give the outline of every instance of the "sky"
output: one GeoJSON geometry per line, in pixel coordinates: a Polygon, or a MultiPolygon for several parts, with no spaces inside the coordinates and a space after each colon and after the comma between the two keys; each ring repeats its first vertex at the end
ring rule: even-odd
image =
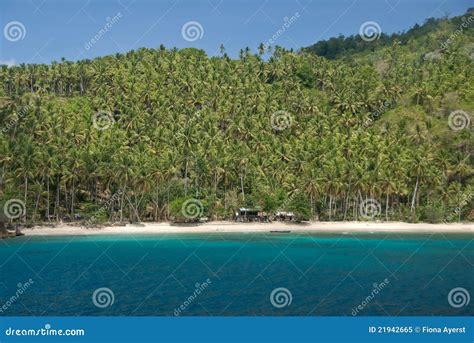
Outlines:
{"type": "Polygon", "coordinates": [[[364,23],[375,22],[382,32],[389,33],[404,31],[417,23],[422,24],[426,18],[461,15],[474,5],[471,0],[230,0],[63,0],[0,0],[0,64],[39,63],[50,63],[61,59],[76,60],[124,52],[142,47],[154,48],[160,45],[180,48],[193,47],[203,49],[210,55],[218,55],[221,42],[230,56],[235,57],[241,48],[249,47],[255,52],[261,42],[297,49],[334,36],[357,34],[364,23]]]}

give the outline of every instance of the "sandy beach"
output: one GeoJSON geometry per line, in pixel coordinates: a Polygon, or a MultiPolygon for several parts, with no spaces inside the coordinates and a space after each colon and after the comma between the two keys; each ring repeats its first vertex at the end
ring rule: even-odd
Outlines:
{"type": "Polygon", "coordinates": [[[299,224],[278,222],[268,223],[241,223],[220,221],[197,224],[144,223],[142,224],[130,224],[122,226],[109,226],[98,228],[87,229],[83,227],[68,225],[59,225],[55,227],[38,226],[28,229],[23,229],[21,232],[28,236],[52,236],[75,235],[100,235],[123,234],[161,234],[170,233],[174,234],[181,233],[210,233],[214,232],[225,233],[245,233],[279,231],[304,232],[318,232],[323,233],[327,232],[346,233],[363,232],[374,233],[380,232],[407,233],[461,233],[474,234],[474,223],[459,223],[439,224],[392,222],[311,222],[299,224]]]}

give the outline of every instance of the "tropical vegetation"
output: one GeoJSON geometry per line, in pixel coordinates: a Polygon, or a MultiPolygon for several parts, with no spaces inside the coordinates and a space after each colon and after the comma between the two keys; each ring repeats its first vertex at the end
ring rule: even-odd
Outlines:
{"type": "Polygon", "coordinates": [[[32,223],[86,218],[101,221],[160,221],[173,219],[188,198],[202,203],[202,215],[214,219],[231,218],[237,207],[258,206],[266,211],[293,210],[303,219],[348,220],[460,221],[473,219],[473,139],[470,123],[452,127],[452,114],[455,110],[468,120],[474,108],[473,28],[469,27],[447,47],[439,48],[452,32],[460,18],[444,19],[423,35],[402,41],[393,39],[370,50],[343,49],[344,55],[319,56],[309,49],[295,52],[276,47],[269,52],[262,46],[254,53],[244,48],[237,59],[230,58],[222,47],[220,56],[211,57],[199,49],[140,49],[122,54],[75,62],[64,60],[50,64],[25,64],[0,68],[0,203],[16,198],[25,206],[22,216],[14,220],[32,223]],[[367,217],[362,211],[368,199],[375,205],[373,215],[367,217]]]}

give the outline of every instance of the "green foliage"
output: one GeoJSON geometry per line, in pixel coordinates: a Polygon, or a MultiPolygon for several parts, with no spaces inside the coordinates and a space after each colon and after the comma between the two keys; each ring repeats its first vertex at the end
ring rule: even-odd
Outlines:
{"type": "Polygon", "coordinates": [[[197,222],[206,215],[207,211],[207,206],[206,202],[198,199],[190,198],[177,198],[171,202],[169,206],[170,214],[170,219],[176,223],[193,222],[197,222]]]}
{"type": "MultiPolygon", "coordinates": [[[[141,49],[122,54],[75,62],[64,61],[50,65],[24,65],[0,68],[0,174],[0,200],[15,198],[24,200],[27,221],[61,220],[79,213],[89,219],[104,202],[113,199],[100,219],[112,221],[184,220],[181,207],[186,199],[197,198],[205,204],[205,215],[213,219],[230,218],[239,206],[258,206],[266,211],[294,211],[301,220],[317,217],[327,219],[358,220],[360,199],[373,198],[379,202],[382,211],[378,218],[393,220],[437,220],[432,204],[443,204],[443,208],[453,208],[453,199],[473,186],[472,129],[453,131],[448,125],[448,116],[454,109],[472,113],[474,88],[472,59],[463,52],[472,38],[472,30],[468,30],[434,60],[424,57],[428,51],[420,47],[439,45],[447,36],[446,26],[456,26],[456,18],[449,22],[429,22],[413,31],[406,43],[370,48],[371,53],[332,61],[306,52],[296,54],[279,47],[267,61],[244,50],[240,59],[232,60],[227,56],[209,58],[203,51],[195,49],[141,49]],[[275,126],[274,117],[282,114],[284,126],[275,126]],[[422,31],[431,37],[427,42],[422,31]]],[[[467,219],[471,212],[467,205],[460,214],[461,221],[467,219]]]]}
{"type": "Polygon", "coordinates": [[[179,198],[174,200],[170,203],[169,207],[171,218],[174,222],[185,222],[189,220],[184,215],[183,209],[183,205],[187,199],[185,198],[179,198]]]}
{"type": "Polygon", "coordinates": [[[440,223],[445,221],[446,215],[446,210],[445,205],[440,201],[436,201],[438,202],[433,202],[429,203],[421,209],[421,220],[425,222],[432,223],[440,223]]]}
{"type": "Polygon", "coordinates": [[[427,52],[439,49],[444,41],[448,40],[455,31],[461,28],[464,32],[464,37],[459,38],[462,40],[470,36],[474,28],[474,23],[471,23],[464,28],[461,26],[470,16],[474,15],[474,9],[469,9],[465,15],[456,17],[449,19],[445,17],[440,19],[428,18],[422,26],[417,24],[407,31],[400,33],[394,33],[390,35],[380,32],[380,36],[376,40],[370,41],[363,40],[359,34],[346,37],[342,35],[318,42],[302,50],[330,59],[347,58],[357,54],[362,55],[373,54],[377,49],[388,48],[394,45],[395,43],[410,47],[410,51],[418,51],[423,50],[427,52]]]}
{"type": "Polygon", "coordinates": [[[299,195],[294,196],[288,204],[288,210],[294,213],[295,216],[297,221],[306,221],[311,219],[311,208],[307,200],[302,194],[297,194],[299,195]]]}

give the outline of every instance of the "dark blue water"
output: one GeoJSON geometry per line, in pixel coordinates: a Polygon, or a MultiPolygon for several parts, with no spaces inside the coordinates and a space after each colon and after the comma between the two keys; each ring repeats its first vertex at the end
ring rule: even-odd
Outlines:
{"type": "Polygon", "coordinates": [[[474,315],[474,299],[468,304],[461,298],[461,307],[452,307],[448,301],[448,294],[452,289],[462,287],[474,297],[474,244],[470,235],[361,235],[269,234],[207,234],[195,235],[58,237],[50,238],[28,237],[0,241],[0,315],[126,315],[194,315],[212,316],[245,315],[382,315],[474,315]],[[107,295],[96,296],[97,307],[92,299],[95,290],[108,287],[107,295]],[[277,299],[272,304],[271,295],[276,288],[285,288],[277,299]]]}

